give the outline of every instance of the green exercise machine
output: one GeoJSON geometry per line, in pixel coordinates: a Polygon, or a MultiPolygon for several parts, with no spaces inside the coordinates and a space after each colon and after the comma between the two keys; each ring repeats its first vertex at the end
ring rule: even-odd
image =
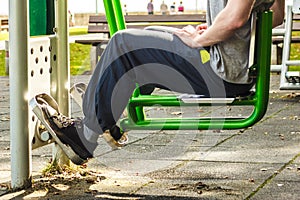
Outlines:
{"type": "MultiPolygon", "coordinates": [[[[272,27],[272,12],[267,9],[256,13],[253,20],[256,28],[253,28],[254,34],[253,58],[253,64],[249,67],[249,72],[256,80],[255,89],[253,93],[242,97],[217,99],[211,98],[184,98],[177,95],[144,95],[140,94],[138,87],[130,99],[127,108],[128,116],[120,122],[123,129],[128,130],[139,129],[164,130],[193,129],[240,129],[252,126],[262,118],[266,112],[268,104],[269,96],[270,66],[271,47],[272,27]],[[245,117],[236,116],[222,117],[201,117],[197,118],[193,117],[171,118],[150,118],[146,116],[144,108],[157,105],[170,107],[189,106],[200,107],[209,106],[251,106],[253,109],[252,113],[245,117]]],[[[111,36],[118,30],[126,29],[126,25],[119,0],[104,0],[104,3],[111,36]]]]}

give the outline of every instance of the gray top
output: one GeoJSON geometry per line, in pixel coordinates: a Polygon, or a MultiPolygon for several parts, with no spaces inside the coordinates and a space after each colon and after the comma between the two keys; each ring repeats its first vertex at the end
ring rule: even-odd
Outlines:
{"type": "MultiPolygon", "coordinates": [[[[232,37],[225,41],[212,46],[210,49],[211,65],[214,71],[223,79],[229,82],[243,84],[251,82],[251,80],[248,76],[250,39],[251,29],[251,19],[246,24],[235,33],[232,37]]],[[[207,21],[208,25],[211,25],[217,15],[226,5],[228,0],[208,0],[207,21]]],[[[259,9],[263,7],[262,3],[271,3],[267,5],[269,6],[272,4],[273,0],[257,0],[255,4],[255,9],[259,9]]]]}

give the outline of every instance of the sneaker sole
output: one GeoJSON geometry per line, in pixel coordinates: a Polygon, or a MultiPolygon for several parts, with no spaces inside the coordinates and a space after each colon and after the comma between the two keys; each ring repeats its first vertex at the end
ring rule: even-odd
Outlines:
{"type": "MultiPolygon", "coordinates": [[[[29,104],[31,108],[34,113],[38,118],[44,125],[51,135],[52,137],[55,141],[65,153],[70,160],[75,164],[77,165],[81,165],[87,162],[87,160],[83,159],[72,150],[72,148],[62,143],[60,139],[58,137],[56,133],[51,127],[49,121],[46,119],[43,111],[40,104],[38,103],[36,99],[37,97],[41,98],[45,97],[47,102],[50,100],[51,102],[52,99],[49,95],[45,94],[39,94],[30,100],[29,104]]],[[[49,103],[49,105],[54,104],[56,104],[56,102],[54,101],[49,103]]],[[[52,107],[55,108],[58,112],[58,105],[57,107],[56,105],[52,107]]]]}
{"type": "Polygon", "coordinates": [[[112,146],[110,147],[114,150],[115,149],[120,149],[120,148],[125,146],[126,144],[127,143],[122,144],[118,143],[110,134],[111,133],[105,132],[102,134],[102,136],[109,146],[112,146]]]}
{"type": "Polygon", "coordinates": [[[83,97],[87,88],[87,85],[84,83],[76,83],[78,84],[74,84],[70,89],[70,94],[71,96],[74,100],[81,108],[82,110],[83,97]]]}

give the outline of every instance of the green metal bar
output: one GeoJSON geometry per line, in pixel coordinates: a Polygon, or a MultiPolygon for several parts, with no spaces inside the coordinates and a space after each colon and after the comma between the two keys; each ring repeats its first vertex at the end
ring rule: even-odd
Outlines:
{"type": "MultiPolygon", "coordinates": [[[[130,119],[132,122],[143,121],[145,120],[144,108],[142,107],[146,106],[142,103],[140,104],[136,104],[133,106],[130,105],[130,102],[134,102],[135,101],[130,101],[128,106],[127,107],[128,114],[130,117],[130,119]]],[[[131,99],[136,98],[134,99],[139,99],[140,96],[145,96],[140,94],[140,90],[138,86],[138,84],[136,84],[136,88],[133,93],[131,99]]],[[[152,97],[152,95],[148,95],[151,97],[152,97]]]]}
{"type": "MultiPolygon", "coordinates": [[[[148,106],[160,105],[163,106],[196,106],[200,104],[198,103],[185,103],[179,100],[177,96],[167,96],[149,95],[141,95],[138,97],[132,97],[130,103],[129,101],[130,106],[141,106],[139,105],[148,106]]],[[[232,103],[225,104],[228,105],[251,105],[255,105],[256,101],[256,100],[252,98],[253,99],[237,100],[236,100],[232,103]]],[[[201,106],[222,105],[226,105],[224,104],[226,103],[218,103],[212,102],[210,103],[201,103],[201,106]]]]}
{"type": "Polygon", "coordinates": [[[103,0],[104,5],[105,9],[106,16],[110,31],[110,33],[111,37],[114,33],[118,31],[117,23],[114,13],[114,9],[113,4],[111,0],[103,0]]]}
{"type": "Polygon", "coordinates": [[[126,29],[126,25],[125,20],[123,13],[122,7],[120,1],[121,0],[114,0],[112,1],[114,9],[114,14],[116,18],[116,21],[118,30],[121,30],[126,29]]]}
{"type": "Polygon", "coordinates": [[[256,87],[256,94],[257,102],[253,113],[250,119],[248,120],[251,125],[257,122],[264,116],[267,109],[269,98],[270,71],[271,50],[272,38],[272,22],[273,14],[270,10],[269,12],[258,13],[258,18],[259,18],[257,26],[258,32],[256,41],[255,50],[257,59],[258,71],[256,87]]]}
{"type": "MultiPolygon", "coordinates": [[[[145,119],[144,112],[140,109],[144,106],[162,105],[163,106],[191,106],[191,104],[184,104],[174,96],[148,96],[135,94],[131,99],[128,106],[129,114],[129,118],[121,121],[121,127],[124,129],[165,129],[169,130],[186,129],[239,129],[251,126],[260,120],[266,112],[268,104],[269,96],[270,66],[271,47],[272,27],[272,12],[267,11],[262,13],[258,13],[255,53],[256,63],[254,66],[256,68],[257,72],[256,92],[252,99],[234,101],[231,105],[253,105],[254,107],[252,114],[246,118],[202,118],[194,119],[196,118],[173,119],[145,119]]],[[[208,106],[212,104],[194,104],[198,106],[208,106]]]]}
{"type": "Polygon", "coordinates": [[[200,129],[198,130],[219,129],[239,129],[247,127],[250,127],[246,125],[248,124],[246,120],[241,118],[233,118],[229,119],[219,118],[211,118],[195,119],[191,118],[177,119],[158,119],[152,118],[154,119],[150,119],[133,123],[129,119],[121,121],[121,126],[126,128],[123,130],[177,130],[181,129],[182,130],[193,130],[200,129]]]}
{"type": "Polygon", "coordinates": [[[122,8],[120,1],[121,0],[103,0],[105,9],[106,16],[110,31],[110,35],[112,35],[119,30],[126,29],[126,25],[125,20],[123,13],[122,8]]]}

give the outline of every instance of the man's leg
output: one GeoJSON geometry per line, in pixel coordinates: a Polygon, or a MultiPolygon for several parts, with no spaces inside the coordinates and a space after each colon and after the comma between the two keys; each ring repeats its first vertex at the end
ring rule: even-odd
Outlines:
{"type": "Polygon", "coordinates": [[[160,85],[171,90],[179,92],[203,94],[209,96],[225,96],[223,82],[211,69],[209,65],[209,60],[200,57],[209,53],[204,49],[192,49],[183,44],[179,38],[170,34],[156,31],[134,30],[127,30],[119,32],[112,37],[99,62],[90,81],[87,91],[84,98],[83,109],[85,117],[85,124],[96,132],[101,133],[107,130],[114,129],[116,123],[127,104],[130,97],[137,84],[141,86],[149,84],[160,85]],[[207,52],[202,55],[199,51],[207,52]]]}

